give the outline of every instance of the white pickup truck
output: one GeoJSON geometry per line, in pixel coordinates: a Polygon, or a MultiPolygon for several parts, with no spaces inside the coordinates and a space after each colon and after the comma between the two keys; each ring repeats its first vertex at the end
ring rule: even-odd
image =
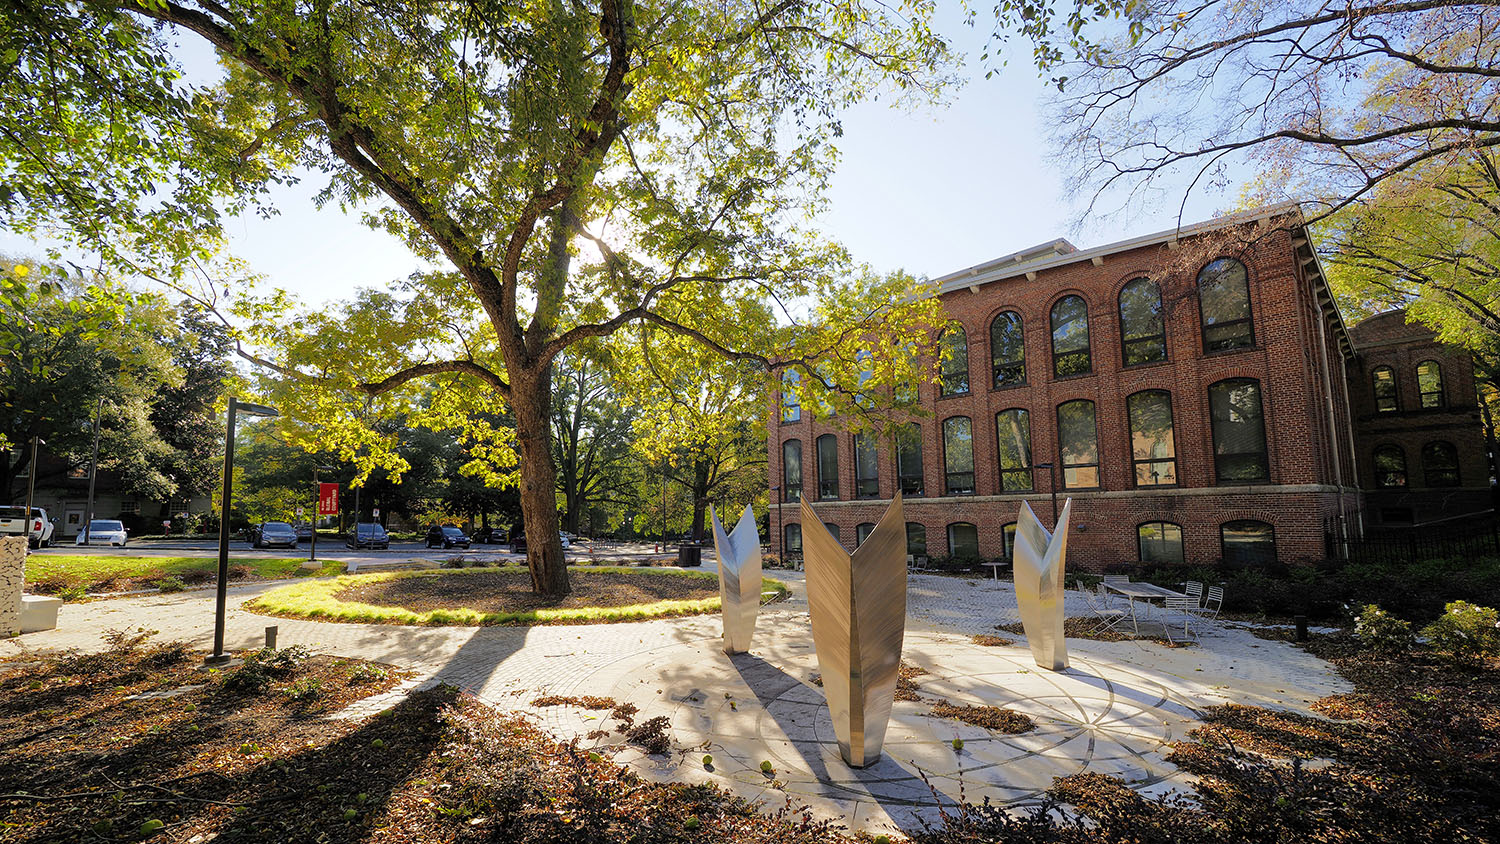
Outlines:
{"type": "Polygon", "coordinates": [[[55,526],[48,518],[46,513],[42,508],[32,507],[30,520],[25,519],[25,506],[0,506],[0,535],[27,535],[31,548],[47,547],[51,544],[55,526]]]}

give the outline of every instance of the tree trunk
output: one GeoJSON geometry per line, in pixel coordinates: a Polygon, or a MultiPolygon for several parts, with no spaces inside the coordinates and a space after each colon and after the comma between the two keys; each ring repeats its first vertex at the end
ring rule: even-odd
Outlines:
{"type": "Polygon", "coordinates": [[[515,418],[517,443],[520,451],[520,500],[525,537],[527,541],[527,562],[535,593],[556,598],[571,592],[560,536],[556,499],[557,472],[551,449],[550,427],[551,371],[549,365],[540,372],[512,372],[510,403],[515,418]]]}
{"type": "Polygon", "coordinates": [[[693,506],[692,538],[696,541],[702,541],[705,537],[706,512],[709,502],[709,468],[706,461],[698,461],[694,467],[694,473],[691,491],[693,506]]]}

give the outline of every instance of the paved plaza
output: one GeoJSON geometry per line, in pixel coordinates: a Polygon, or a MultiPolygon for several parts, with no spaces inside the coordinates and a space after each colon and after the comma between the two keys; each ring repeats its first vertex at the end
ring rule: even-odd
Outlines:
{"type": "MultiPolygon", "coordinates": [[[[328,623],[269,618],[242,611],[238,605],[276,583],[231,588],[227,645],[236,649],[259,646],[265,625],[278,625],[280,646],[303,644],[318,651],[391,663],[414,670],[424,682],[452,682],[502,709],[524,711],[564,739],[614,727],[606,712],[567,706],[531,707],[539,695],[603,695],[637,706],[636,722],[666,715],[675,749],[669,756],[647,756],[614,733],[582,743],[611,746],[616,759],[655,779],[713,782],[776,809],[789,799],[823,817],[842,817],[850,826],[880,832],[960,796],[1020,805],[1036,799],[1055,777],[1089,770],[1119,776],[1141,791],[1188,790],[1191,784],[1163,758],[1197,724],[1196,711],[1228,701],[1302,711],[1320,696],[1351,690],[1329,665],[1290,645],[1260,639],[1229,624],[1210,630],[1198,647],[1171,649],[1144,641],[1109,643],[1070,639],[1071,669],[1056,673],[1036,668],[1021,636],[1012,646],[975,646],[969,636],[1017,620],[1010,583],[925,575],[911,576],[904,662],[925,672],[913,677],[919,701],[897,701],[881,761],[866,769],[852,769],[841,762],[817,673],[801,573],[770,572],[792,588],[790,599],[763,609],[751,653],[730,657],[721,652],[718,616],[590,626],[430,628],[328,623]],[[931,714],[936,702],[1007,707],[1032,717],[1037,729],[1018,735],[1003,735],[931,714]]],[[[64,605],[59,629],[0,642],[0,656],[47,648],[97,648],[106,629],[146,627],[207,649],[212,639],[213,592],[200,591],[64,605]]]]}

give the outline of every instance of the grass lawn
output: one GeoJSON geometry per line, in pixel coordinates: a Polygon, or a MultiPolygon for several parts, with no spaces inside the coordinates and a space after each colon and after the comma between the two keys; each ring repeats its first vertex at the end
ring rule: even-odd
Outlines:
{"type": "MultiPolygon", "coordinates": [[[[84,591],[91,593],[153,588],[169,577],[168,588],[211,582],[217,571],[217,559],[212,557],[185,557],[33,554],[27,557],[26,578],[28,588],[38,593],[82,597],[84,591]]],[[[307,575],[332,575],[341,572],[343,564],[337,561],[325,561],[321,569],[314,572],[299,568],[306,558],[277,558],[230,559],[230,580],[255,580],[278,579],[307,575]]]]}
{"type": "MultiPolygon", "coordinates": [[[[574,593],[560,602],[537,602],[523,567],[509,566],[346,576],[281,586],[245,604],[245,609],[271,615],[331,621],[417,625],[462,625],[604,623],[717,612],[720,607],[716,573],[658,568],[589,566],[569,568],[574,593]],[[638,580],[642,589],[620,590],[621,579],[638,580]],[[435,606],[433,595],[443,596],[435,606]]],[[[763,590],[781,596],[788,590],[780,583],[764,577],[763,590]]]]}

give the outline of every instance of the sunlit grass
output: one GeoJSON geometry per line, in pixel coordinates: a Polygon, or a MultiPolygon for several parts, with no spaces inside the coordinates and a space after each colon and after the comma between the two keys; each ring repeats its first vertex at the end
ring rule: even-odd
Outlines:
{"type": "MultiPolygon", "coordinates": [[[[41,584],[56,590],[82,587],[90,591],[103,591],[100,586],[116,581],[136,578],[154,580],[170,576],[182,577],[186,573],[200,571],[213,573],[217,572],[217,559],[213,557],[174,557],[152,556],[30,554],[26,562],[26,582],[34,584],[41,584]]],[[[247,566],[257,578],[271,579],[310,575],[333,575],[342,570],[342,562],[327,560],[317,572],[299,568],[306,558],[231,558],[230,566],[247,566]]]]}
{"type": "MultiPolygon", "coordinates": [[[[245,604],[244,608],[264,614],[341,622],[381,623],[409,625],[451,626],[603,623],[711,613],[721,609],[719,597],[689,600],[669,600],[617,607],[545,608],[513,612],[485,612],[462,606],[420,612],[402,607],[341,600],[335,597],[344,588],[412,577],[459,577],[492,572],[497,569],[472,569],[351,575],[293,584],[277,588],[245,604]]],[[[586,577],[591,573],[621,573],[644,577],[684,577],[717,581],[716,573],[655,568],[589,566],[585,568],[570,567],[578,576],[586,577]]],[[[763,592],[774,592],[778,598],[787,592],[785,585],[763,577],[763,592]]],[[[455,602],[462,602],[462,595],[455,595],[455,602]]]]}

